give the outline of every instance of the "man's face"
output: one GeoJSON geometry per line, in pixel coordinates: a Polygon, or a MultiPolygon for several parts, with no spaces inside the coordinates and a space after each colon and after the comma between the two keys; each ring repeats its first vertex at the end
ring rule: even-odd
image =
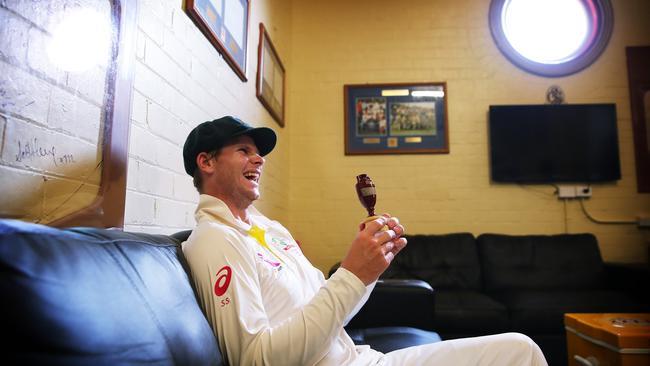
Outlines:
{"type": "Polygon", "coordinates": [[[262,168],[265,160],[258,154],[258,150],[252,138],[248,136],[241,136],[234,139],[222,148],[215,158],[215,172],[205,180],[204,185],[206,193],[212,192],[212,194],[221,199],[242,208],[248,207],[253,201],[259,198],[259,180],[261,176],[262,168]]]}

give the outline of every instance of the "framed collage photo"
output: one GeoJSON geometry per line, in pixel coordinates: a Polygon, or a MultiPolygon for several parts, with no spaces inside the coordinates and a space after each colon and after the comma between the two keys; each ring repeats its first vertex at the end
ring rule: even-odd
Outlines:
{"type": "Polygon", "coordinates": [[[382,154],[438,153],[449,153],[448,138],[446,83],[412,83],[344,85],[345,127],[345,155],[382,154]]]}
{"type": "Polygon", "coordinates": [[[210,42],[221,54],[242,81],[247,81],[246,71],[247,55],[248,21],[250,0],[185,0],[184,5],[185,11],[210,42]]]}
{"type": "Polygon", "coordinates": [[[273,44],[270,39],[264,25],[260,22],[260,36],[258,50],[258,64],[256,84],[256,93],[257,97],[280,126],[284,127],[285,115],[284,111],[285,83],[285,70],[273,44]]]}

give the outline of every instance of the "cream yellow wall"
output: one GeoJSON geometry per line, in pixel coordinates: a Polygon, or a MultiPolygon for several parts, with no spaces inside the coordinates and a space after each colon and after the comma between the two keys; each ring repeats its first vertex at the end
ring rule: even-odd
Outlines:
{"type": "Polygon", "coordinates": [[[490,1],[462,0],[449,1],[437,0],[294,1],[292,20],[292,63],[289,87],[290,184],[290,228],[316,266],[325,271],[342,257],[365,213],[358,201],[354,188],[355,176],[360,173],[370,174],[377,186],[379,211],[399,216],[409,233],[492,232],[515,234],[591,232],[597,234],[605,260],[633,262],[647,261],[649,236],[632,225],[597,225],[586,218],[576,200],[565,203],[556,198],[553,187],[544,185],[524,186],[491,184],[489,177],[487,129],[488,105],[544,103],[546,89],[554,83],[562,87],[569,103],[616,103],[623,179],[616,183],[593,185],[593,195],[585,204],[589,212],[598,219],[634,220],[639,215],[650,216],[650,195],[637,194],[625,58],[625,46],[650,44],[650,3],[645,0],[613,1],[615,22],[612,38],[604,54],[587,69],[569,77],[549,78],[534,76],[515,67],[498,51],[490,35],[487,14],[490,1]],[[436,155],[344,156],[343,125],[343,84],[417,82],[447,82],[450,154],[436,155]]]}
{"type": "Polygon", "coordinates": [[[170,233],[194,227],[194,211],[199,197],[190,178],[184,171],[182,159],[182,146],[189,131],[199,123],[226,115],[237,116],[255,126],[267,126],[275,129],[280,139],[276,148],[268,157],[261,187],[262,199],[256,204],[263,212],[282,221],[288,221],[289,171],[289,140],[287,130],[280,128],[256,97],[257,50],[259,41],[259,23],[263,22],[286,68],[291,70],[291,0],[252,0],[249,13],[247,75],[248,81],[242,82],[230,67],[184,12],[182,0],[140,0],[137,33],[136,59],[130,132],[125,223],[125,230],[170,233]]]}

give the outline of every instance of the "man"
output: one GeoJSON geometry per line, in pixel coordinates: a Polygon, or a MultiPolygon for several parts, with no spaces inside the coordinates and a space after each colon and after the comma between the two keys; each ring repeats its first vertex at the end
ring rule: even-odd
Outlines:
{"type": "Polygon", "coordinates": [[[251,205],[260,196],[259,187],[264,158],[275,146],[277,136],[270,128],[253,128],[236,118],[228,116],[212,121],[204,122],[191,131],[184,146],[183,154],[186,173],[194,177],[194,183],[201,195],[196,213],[197,226],[183,246],[203,309],[219,341],[219,346],[231,365],[400,365],[416,364],[469,365],[495,363],[501,365],[547,365],[540,350],[531,340],[522,335],[510,334],[436,343],[383,354],[364,346],[355,346],[343,327],[346,322],[363,304],[371,292],[378,277],[406,244],[403,227],[396,218],[384,215],[360,228],[338,270],[327,280],[304,256],[289,232],[279,222],[268,219],[251,205]]]}

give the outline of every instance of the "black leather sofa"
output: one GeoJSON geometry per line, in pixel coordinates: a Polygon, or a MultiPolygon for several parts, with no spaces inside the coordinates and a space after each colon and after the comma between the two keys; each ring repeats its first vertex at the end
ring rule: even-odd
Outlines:
{"type": "Polygon", "coordinates": [[[591,234],[519,235],[483,234],[476,237],[470,233],[454,233],[442,235],[407,235],[408,245],[395,259],[382,278],[391,279],[417,279],[427,282],[435,291],[435,305],[431,309],[433,321],[428,317],[422,323],[413,325],[425,329],[435,329],[443,340],[511,331],[524,333],[537,341],[551,366],[567,364],[565,331],[563,321],[563,313],[644,312],[650,311],[650,294],[647,289],[650,273],[647,266],[630,266],[603,262],[595,236],[591,234]]]}
{"type": "MultiPolygon", "coordinates": [[[[183,232],[171,236],[124,232],[119,230],[88,228],[57,229],[13,220],[0,220],[0,291],[1,295],[0,324],[4,365],[182,365],[220,365],[224,363],[215,338],[197,302],[180,246],[190,232],[183,232]]],[[[373,323],[368,317],[367,328],[350,329],[356,343],[369,344],[381,352],[440,340],[438,334],[403,326],[396,317],[392,324],[373,323]]],[[[370,300],[384,303],[396,287],[409,289],[408,281],[388,281],[396,285],[378,285],[370,300]]],[[[417,304],[431,305],[432,290],[425,285],[410,291],[418,296],[417,304]]]]}

